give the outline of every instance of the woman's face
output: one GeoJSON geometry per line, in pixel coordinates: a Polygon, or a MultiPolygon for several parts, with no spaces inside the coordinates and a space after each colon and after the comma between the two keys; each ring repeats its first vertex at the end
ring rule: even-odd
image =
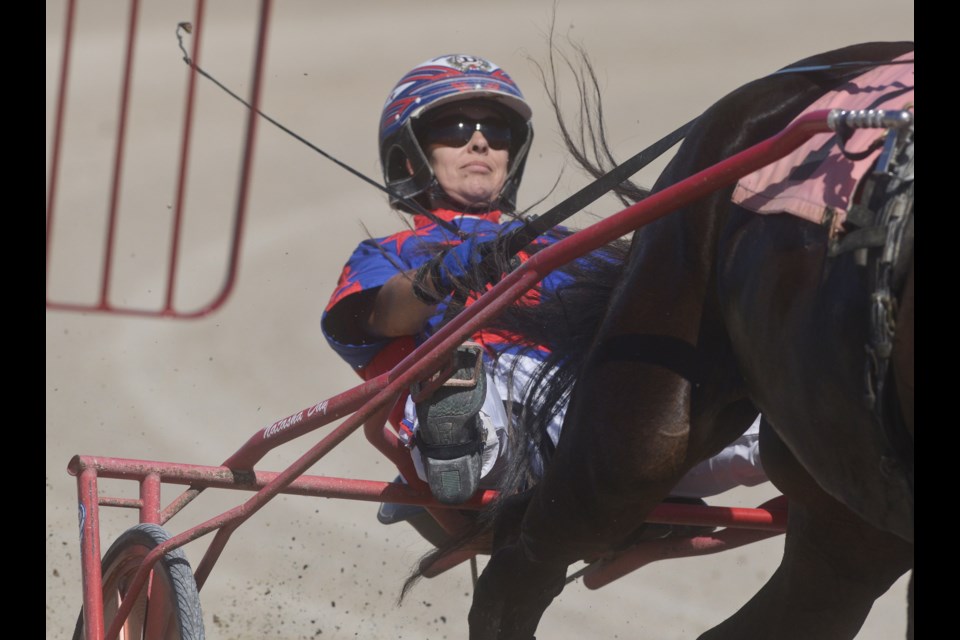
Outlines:
{"type": "Polygon", "coordinates": [[[461,204],[469,206],[482,206],[495,202],[504,186],[508,171],[510,131],[507,121],[491,107],[480,104],[462,104],[439,110],[431,119],[423,136],[426,154],[439,184],[450,198],[461,204]]]}

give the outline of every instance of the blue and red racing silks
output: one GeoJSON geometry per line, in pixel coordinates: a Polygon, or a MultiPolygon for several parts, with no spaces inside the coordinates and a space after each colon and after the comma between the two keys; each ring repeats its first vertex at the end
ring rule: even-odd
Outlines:
{"type": "MultiPolygon", "coordinates": [[[[413,216],[414,228],[385,237],[361,242],[350,257],[341,274],[337,285],[323,313],[321,324],[325,337],[332,348],[364,378],[369,378],[365,370],[392,339],[372,340],[359,340],[356,345],[333,336],[360,335],[358,331],[344,331],[344,323],[357,323],[357,318],[350,311],[351,296],[383,286],[395,274],[417,268],[434,256],[441,246],[459,244],[460,240],[425,217],[413,216]]],[[[500,225],[500,211],[477,215],[438,209],[434,213],[441,219],[453,222],[463,233],[489,235],[491,239],[520,223],[516,221],[500,225]]],[[[511,349],[523,340],[500,332],[481,331],[472,338],[497,354],[511,349]]],[[[415,344],[420,344],[439,327],[447,307],[441,302],[435,315],[430,318],[423,333],[415,338],[415,344]]],[[[563,276],[551,274],[540,284],[545,290],[552,290],[560,286],[565,280],[563,276]]],[[[534,291],[520,300],[525,304],[536,304],[538,294],[534,291]]],[[[392,350],[397,364],[409,349],[392,350]]],[[[380,373],[393,365],[378,360],[376,368],[380,373]]],[[[537,242],[547,244],[550,240],[542,238],[537,242]]],[[[521,260],[526,260],[526,254],[520,253],[521,260]]]]}

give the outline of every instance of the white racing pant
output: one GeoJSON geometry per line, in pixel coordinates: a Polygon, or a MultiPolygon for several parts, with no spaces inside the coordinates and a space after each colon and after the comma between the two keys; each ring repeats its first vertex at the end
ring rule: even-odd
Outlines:
{"type": "MultiPolygon", "coordinates": [[[[486,441],[482,455],[481,488],[495,488],[498,471],[503,465],[507,450],[508,418],[504,402],[520,403],[526,395],[526,388],[539,361],[531,357],[504,354],[495,363],[485,357],[485,368],[487,379],[487,396],[479,414],[486,433],[486,441]]],[[[673,496],[703,498],[713,496],[740,486],[754,486],[769,480],[761,467],[759,452],[759,415],[746,432],[716,455],[698,464],[685,475],[671,492],[673,496]]],[[[555,446],[559,438],[567,399],[546,429],[555,446]]],[[[414,433],[417,427],[416,407],[408,396],[405,408],[405,421],[414,433]]],[[[414,445],[412,455],[417,474],[422,480],[427,481],[419,451],[414,445]]]]}

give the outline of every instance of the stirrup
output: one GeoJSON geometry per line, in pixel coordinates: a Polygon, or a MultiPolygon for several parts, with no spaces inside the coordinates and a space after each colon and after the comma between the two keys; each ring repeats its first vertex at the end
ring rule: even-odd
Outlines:
{"type": "Polygon", "coordinates": [[[482,452],[486,437],[479,415],[486,396],[486,377],[483,364],[483,349],[479,344],[468,342],[459,347],[447,367],[424,383],[412,385],[411,394],[416,404],[418,423],[415,439],[431,491],[436,499],[445,504],[459,504],[467,500],[475,493],[479,483],[482,465],[482,452]]]}

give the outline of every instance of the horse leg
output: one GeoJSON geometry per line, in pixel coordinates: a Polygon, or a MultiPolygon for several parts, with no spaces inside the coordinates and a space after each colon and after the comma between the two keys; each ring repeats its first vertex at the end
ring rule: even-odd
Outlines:
{"type": "Polygon", "coordinates": [[[520,543],[506,544],[494,552],[475,586],[473,603],[468,616],[470,640],[534,640],[534,635],[543,614],[555,597],[560,594],[565,584],[567,564],[539,563],[526,556],[520,543]]]}
{"type": "Polygon", "coordinates": [[[912,570],[908,587],[908,619],[907,640],[914,640],[915,635],[914,632],[914,584],[915,574],[912,570]]]}
{"type": "Polygon", "coordinates": [[[693,227],[715,225],[715,217],[692,210],[646,226],[635,238],[630,258],[613,294],[599,331],[577,376],[557,447],[530,499],[517,541],[494,552],[478,581],[470,613],[471,640],[531,639],[545,608],[563,589],[568,566],[576,561],[601,556],[627,541],[688,470],[742,434],[756,414],[745,410],[747,403],[727,417],[724,408],[743,399],[730,354],[726,353],[713,296],[709,296],[711,257],[701,242],[687,243],[686,238],[693,227]],[[687,260],[702,265],[704,269],[690,269],[687,260]],[[676,269],[667,267],[680,259],[685,262],[676,269]],[[695,398],[696,381],[703,381],[695,398]]]}
{"type": "Polygon", "coordinates": [[[874,602],[905,572],[913,567],[913,546],[897,536],[873,528],[823,491],[802,467],[767,423],[762,427],[760,448],[764,468],[772,481],[790,500],[784,554],[779,567],[764,587],[734,615],[701,636],[699,640],[721,640],[749,638],[838,640],[855,638],[874,602]]]}
{"type": "Polygon", "coordinates": [[[564,586],[566,575],[566,566],[543,567],[531,562],[518,553],[521,524],[533,491],[529,490],[506,498],[497,508],[493,526],[493,537],[490,561],[477,582],[474,593],[474,603],[481,602],[489,604],[479,607],[475,605],[471,608],[468,618],[471,639],[484,638],[532,640],[542,614],[564,586]],[[527,586],[515,594],[508,586],[521,582],[527,586]],[[510,575],[519,570],[518,576],[510,575]]]}
{"type": "Polygon", "coordinates": [[[531,640],[546,608],[563,589],[568,566],[575,561],[604,554],[642,526],[649,511],[665,497],[678,480],[701,456],[688,450],[688,420],[682,408],[689,405],[689,384],[677,375],[651,365],[633,362],[603,362],[588,368],[574,392],[558,447],[541,481],[532,492],[519,535],[498,536],[501,541],[477,582],[469,618],[471,640],[531,640]],[[676,398],[676,403],[664,403],[663,398],[676,398]]]}

